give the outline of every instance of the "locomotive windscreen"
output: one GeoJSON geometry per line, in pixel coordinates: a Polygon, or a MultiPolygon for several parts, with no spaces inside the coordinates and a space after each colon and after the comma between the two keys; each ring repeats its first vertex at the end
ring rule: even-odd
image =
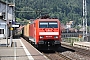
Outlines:
{"type": "Polygon", "coordinates": [[[42,21],[43,22],[39,22],[39,28],[58,28],[58,23],[54,21],[55,22],[49,22],[51,21],[46,22],[42,21]]]}

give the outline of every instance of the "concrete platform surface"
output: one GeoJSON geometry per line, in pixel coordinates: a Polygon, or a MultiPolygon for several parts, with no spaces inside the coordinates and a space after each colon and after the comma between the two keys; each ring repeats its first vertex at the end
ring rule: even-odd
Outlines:
{"type": "Polygon", "coordinates": [[[35,47],[33,47],[28,43],[25,41],[21,39],[13,39],[13,45],[11,48],[10,43],[10,39],[8,39],[8,47],[6,46],[7,42],[6,43],[7,40],[6,39],[2,39],[1,41],[0,39],[0,60],[48,60],[45,56],[35,49],[33,48],[35,47]]]}

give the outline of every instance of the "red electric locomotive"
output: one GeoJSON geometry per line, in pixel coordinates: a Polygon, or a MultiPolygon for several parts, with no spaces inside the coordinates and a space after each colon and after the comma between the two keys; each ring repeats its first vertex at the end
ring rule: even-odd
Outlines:
{"type": "Polygon", "coordinates": [[[29,40],[35,44],[38,48],[43,49],[48,49],[46,48],[51,49],[55,48],[60,47],[61,43],[61,34],[60,21],[57,19],[51,19],[47,18],[49,19],[37,19],[32,22],[34,23],[31,23],[29,29],[30,29],[29,32],[29,36],[30,34],[29,40]]]}

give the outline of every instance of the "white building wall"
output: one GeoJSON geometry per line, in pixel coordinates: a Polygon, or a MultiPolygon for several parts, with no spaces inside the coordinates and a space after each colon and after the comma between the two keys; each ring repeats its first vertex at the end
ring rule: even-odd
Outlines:
{"type": "MultiPolygon", "coordinates": [[[[0,14],[2,14],[2,12],[5,12],[6,15],[6,6],[6,5],[7,4],[0,2],[0,14]]],[[[12,20],[12,6],[11,8],[8,4],[7,8],[8,10],[8,20],[12,20]]],[[[5,20],[6,18],[6,17],[5,15],[5,20]]]]}
{"type": "MultiPolygon", "coordinates": [[[[4,29],[4,34],[0,34],[0,38],[6,38],[6,20],[5,22],[6,18],[6,3],[1,1],[0,2],[0,16],[4,15],[2,14],[4,11],[5,15],[5,18],[4,19],[0,19],[0,29],[4,29]]],[[[9,6],[9,3],[7,7],[8,11],[8,19],[9,21],[12,20],[12,9],[13,11],[12,7],[9,6]]],[[[9,37],[9,28],[7,34],[9,37]]]]}
{"type": "Polygon", "coordinates": [[[71,25],[67,24],[69,25],[66,25],[67,28],[71,28],[71,25]]]}
{"type": "MultiPolygon", "coordinates": [[[[6,22],[0,19],[0,29],[4,29],[4,34],[0,34],[0,38],[5,38],[6,36],[6,22]]],[[[9,35],[9,32],[8,32],[7,31],[7,35],[9,35]]],[[[9,28],[8,30],[9,31],[9,28]]]]}

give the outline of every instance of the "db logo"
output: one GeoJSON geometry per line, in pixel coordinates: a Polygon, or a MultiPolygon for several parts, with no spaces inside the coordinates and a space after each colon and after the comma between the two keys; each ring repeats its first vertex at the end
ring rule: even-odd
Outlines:
{"type": "Polygon", "coordinates": [[[45,36],[48,37],[53,37],[51,36],[45,36]]]}

